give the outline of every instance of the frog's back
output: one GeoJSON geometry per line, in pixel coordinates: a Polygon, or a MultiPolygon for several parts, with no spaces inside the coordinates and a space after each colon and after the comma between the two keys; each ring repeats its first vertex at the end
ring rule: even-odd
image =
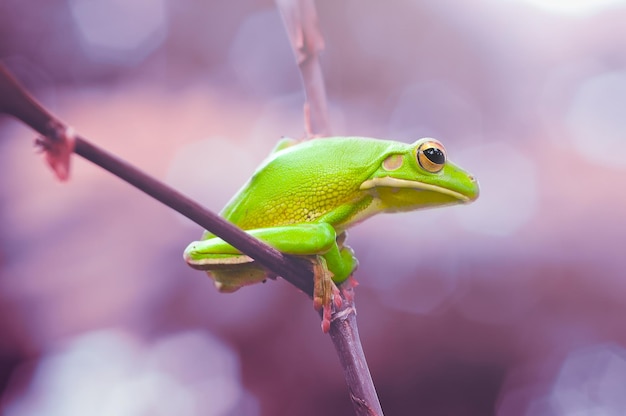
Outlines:
{"type": "Polygon", "coordinates": [[[359,190],[359,185],[373,173],[391,150],[401,144],[389,141],[356,137],[338,137],[309,140],[282,150],[270,156],[259,168],[251,179],[233,198],[222,212],[223,216],[244,229],[249,229],[280,225],[315,221],[335,207],[363,197],[363,192],[359,190]]]}

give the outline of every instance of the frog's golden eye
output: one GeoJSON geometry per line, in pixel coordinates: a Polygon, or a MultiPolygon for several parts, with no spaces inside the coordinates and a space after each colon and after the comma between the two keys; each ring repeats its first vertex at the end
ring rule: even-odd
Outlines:
{"type": "Polygon", "coordinates": [[[434,140],[428,140],[420,145],[417,150],[417,159],[421,167],[425,170],[431,173],[436,173],[442,170],[446,161],[445,150],[442,144],[434,140]]]}

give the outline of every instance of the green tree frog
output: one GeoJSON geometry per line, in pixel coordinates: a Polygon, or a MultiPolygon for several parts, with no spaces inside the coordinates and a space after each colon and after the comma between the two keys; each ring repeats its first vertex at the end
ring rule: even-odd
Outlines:
{"type": "MultiPolygon", "coordinates": [[[[312,261],[315,279],[314,307],[323,309],[322,328],[325,332],[329,329],[332,304],[342,305],[337,287],[348,279],[357,267],[357,261],[352,251],[345,243],[347,229],[377,213],[407,211],[474,201],[479,195],[478,184],[474,177],[447,160],[445,149],[441,143],[431,138],[424,138],[410,144],[395,141],[358,137],[334,137],[307,140],[299,143],[290,139],[283,139],[247,182],[235,195],[220,213],[226,219],[285,254],[304,256],[312,261]]],[[[205,232],[201,240],[193,242],[185,249],[184,258],[191,267],[209,272],[220,292],[232,292],[242,287],[276,277],[270,274],[253,260],[211,233],[205,232]]]]}

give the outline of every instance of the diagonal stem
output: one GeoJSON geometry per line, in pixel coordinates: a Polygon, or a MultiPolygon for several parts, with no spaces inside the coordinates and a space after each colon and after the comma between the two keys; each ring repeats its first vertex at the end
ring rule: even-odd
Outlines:
{"type": "MultiPolygon", "coordinates": [[[[292,284],[311,296],[313,292],[313,279],[310,263],[298,258],[285,255],[273,248],[251,236],[216,214],[204,208],[196,202],[160,181],[150,176],[123,160],[97,147],[78,135],[75,139],[74,152],[119,177],[149,195],[185,216],[221,238],[292,284]]],[[[49,112],[23,89],[15,79],[4,67],[0,64],[0,112],[14,116],[54,142],[67,130],[67,126],[49,112]]]]}
{"type": "Polygon", "coordinates": [[[101,149],[81,138],[76,137],[75,152],[79,155],[110,172],[188,218],[213,233],[255,260],[268,269],[281,276],[310,296],[313,292],[313,281],[310,263],[295,257],[287,256],[270,246],[253,237],[181,193],[134,167],[128,163],[101,149]]]}

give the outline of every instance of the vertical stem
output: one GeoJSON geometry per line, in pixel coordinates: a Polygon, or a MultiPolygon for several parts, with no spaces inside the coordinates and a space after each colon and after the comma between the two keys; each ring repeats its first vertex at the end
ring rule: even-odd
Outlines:
{"type": "Polygon", "coordinates": [[[282,16],[300,72],[306,97],[306,102],[304,106],[305,128],[308,137],[319,136],[328,136],[331,130],[328,116],[325,84],[319,60],[319,54],[324,48],[324,41],[318,26],[317,14],[313,0],[275,0],[282,16]]]}
{"type": "MultiPolygon", "coordinates": [[[[306,96],[304,111],[306,132],[308,137],[329,135],[331,130],[328,115],[324,80],[319,60],[319,53],[324,49],[324,41],[318,26],[317,14],[313,0],[275,0],[282,15],[300,71],[306,96]]],[[[372,380],[359,337],[354,301],[350,294],[349,299],[344,298],[342,306],[334,311],[331,320],[330,335],[339,357],[350,392],[350,397],[357,415],[361,416],[384,415],[372,380]]],[[[351,292],[352,288],[346,289],[351,292]]]]}
{"type": "Polygon", "coordinates": [[[341,364],[344,370],[344,375],[350,391],[350,398],[353,404],[357,416],[364,416],[383,415],[382,409],[364,355],[359,336],[355,310],[351,306],[343,310],[348,313],[346,313],[340,317],[336,314],[331,326],[329,333],[338,353],[341,364]]]}

